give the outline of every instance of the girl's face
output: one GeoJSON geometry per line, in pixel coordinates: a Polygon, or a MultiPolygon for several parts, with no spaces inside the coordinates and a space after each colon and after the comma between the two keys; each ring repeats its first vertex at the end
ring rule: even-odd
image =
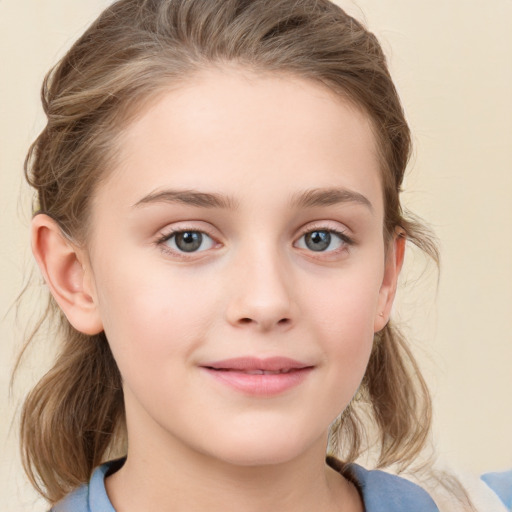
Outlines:
{"type": "Polygon", "coordinates": [[[325,449],[329,424],[343,411],[356,391],[366,369],[374,333],[386,325],[401,260],[400,240],[393,241],[387,251],[383,238],[383,198],[377,152],[370,124],[364,114],[319,85],[292,77],[256,75],[234,69],[203,72],[190,84],[162,95],[125,130],[116,167],[100,187],[93,202],[92,229],[86,265],[93,301],[123,378],[130,449],[147,455],[166,453],[166,449],[199,454],[235,464],[252,465],[290,461],[316,446],[325,449]]]}

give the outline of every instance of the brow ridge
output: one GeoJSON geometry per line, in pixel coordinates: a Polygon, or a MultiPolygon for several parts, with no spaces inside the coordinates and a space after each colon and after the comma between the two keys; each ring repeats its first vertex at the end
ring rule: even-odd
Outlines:
{"type": "MultiPolygon", "coordinates": [[[[205,208],[237,209],[238,203],[232,198],[223,194],[202,192],[191,189],[179,190],[168,189],[152,192],[144,197],[134,204],[134,208],[155,203],[180,203],[205,208]]],[[[291,204],[296,207],[301,208],[305,208],[322,207],[345,203],[356,203],[365,206],[373,213],[373,206],[366,196],[358,192],[343,188],[319,188],[315,189],[309,189],[292,196],[291,204]]]]}
{"type": "Polygon", "coordinates": [[[366,196],[358,192],[343,188],[319,188],[317,189],[310,189],[293,196],[292,199],[292,204],[298,207],[303,208],[330,206],[342,203],[356,203],[365,206],[373,213],[374,209],[372,204],[366,196]]]}
{"type": "Polygon", "coordinates": [[[167,189],[167,190],[156,191],[152,192],[141,199],[132,206],[137,207],[155,203],[180,203],[205,208],[236,209],[237,205],[234,199],[222,194],[201,192],[192,189],[178,190],[167,189]]]}

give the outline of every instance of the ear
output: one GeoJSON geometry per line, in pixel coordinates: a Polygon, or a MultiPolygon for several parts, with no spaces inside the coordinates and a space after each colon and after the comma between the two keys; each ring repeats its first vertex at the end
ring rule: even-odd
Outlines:
{"type": "Polygon", "coordinates": [[[32,250],[44,278],[54,298],[73,327],[84,334],[92,335],[97,334],[104,329],[94,299],[94,292],[91,280],[92,276],[87,275],[82,264],[83,258],[78,249],[69,239],[65,237],[57,223],[50,217],[44,214],[38,214],[32,219],[31,234],[32,250]]]}
{"type": "Polygon", "coordinates": [[[397,230],[389,243],[386,255],[384,274],[383,279],[379,293],[378,308],[376,314],[374,325],[374,333],[382,330],[388,322],[397,288],[398,277],[403,264],[406,238],[403,232],[397,230]]]}

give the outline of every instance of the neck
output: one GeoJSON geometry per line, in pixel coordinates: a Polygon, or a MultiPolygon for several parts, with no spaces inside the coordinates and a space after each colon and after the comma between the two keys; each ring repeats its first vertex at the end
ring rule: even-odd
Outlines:
{"type": "Polygon", "coordinates": [[[260,466],[240,466],[217,460],[200,453],[188,451],[186,447],[176,448],[170,453],[166,450],[153,451],[147,446],[130,445],[128,458],[124,466],[106,481],[107,491],[115,509],[121,512],[129,512],[137,510],[158,510],[162,512],[180,512],[200,510],[231,512],[264,512],[268,511],[297,512],[316,510],[324,512],[339,511],[350,512],[363,510],[358,493],[343,477],[325,464],[325,444],[322,439],[299,457],[287,462],[260,466]]]}

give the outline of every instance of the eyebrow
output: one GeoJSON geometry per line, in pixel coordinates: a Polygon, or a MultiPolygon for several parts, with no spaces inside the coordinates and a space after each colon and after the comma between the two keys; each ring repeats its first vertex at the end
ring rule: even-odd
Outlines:
{"type": "Polygon", "coordinates": [[[144,197],[132,206],[137,207],[154,203],[180,203],[205,208],[237,209],[237,204],[234,199],[224,195],[215,193],[208,193],[191,190],[165,190],[158,192],[153,192],[144,197]]]}
{"type": "MultiPolygon", "coordinates": [[[[237,209],[238,205],[237,201],[231,197],[222,194],[201,192],[190,189],[184,190],[165,190],[152,192],[141,199],[132,206],[137,207],[155,203],[180,203],[204,208],[237,209]]],[[[328,206],[346,203],[354,203],[364,205],[373,213],[373,207],[370,201],[363,195],[357,192],[343,188],[320,188],[318,189],[310,189],[296,194],[292,196],[291,205],[300,208],[307,208],[328,206]]]]}
{"type": "Polygon", "coordinates": [[[310,189],[295,195],[292,198],[292,204],[301,208],[328,206],[345,203],[354,203],[364,205],[373,213],[374,209],[372,204],[367,197],[357,192],[343,188],[322,188],[318,189],[310,189]]]}

